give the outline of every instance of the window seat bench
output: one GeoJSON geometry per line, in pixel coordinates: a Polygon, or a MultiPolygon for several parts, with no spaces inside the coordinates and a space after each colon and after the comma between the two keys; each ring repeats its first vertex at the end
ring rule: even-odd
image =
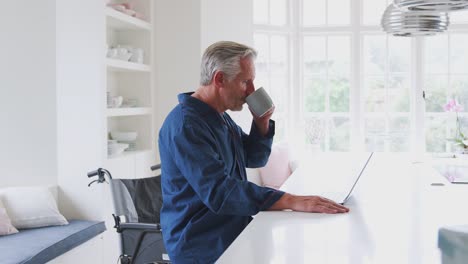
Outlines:
{"type": "Polygon", "coordinates": [[[70,220],[68,225],[58,226],[53,226],[38,228],[18,230],[21,232],[11,235],[0,237],[0,263],[7,264],[43,264],[57,257],[95,237],[106,230],[104,222],[79,220],[70,220]]]}

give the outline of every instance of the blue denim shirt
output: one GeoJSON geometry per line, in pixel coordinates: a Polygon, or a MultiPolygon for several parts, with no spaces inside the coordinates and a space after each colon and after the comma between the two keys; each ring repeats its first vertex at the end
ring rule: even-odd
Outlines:
{"type": "Polygon", "coordinates": [[[249,136],[225,113],[220,114],[208,105],[187,93],[178,95],[179,103],[168,115],[159,133],[159,146],[162,168],[161,180],[163,197],[163,205],[161,211],[161,222],[164,240],[169,256],[174,263],[214,263],[251,220],[251,216],[272,206],[284,193],[273,189],[258,186],[246,180],[246,167],[254,168],[264,166],[269,158],[274,130],[274,121],[270,121],[269,133],[265,136],[260,135],[253,122],[249,136]]]}

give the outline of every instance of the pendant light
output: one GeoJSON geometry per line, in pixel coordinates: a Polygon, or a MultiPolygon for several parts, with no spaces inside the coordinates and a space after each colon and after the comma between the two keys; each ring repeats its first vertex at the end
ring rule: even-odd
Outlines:
{"type": "Polygon", "coordinates": [[[463,10],[468,10],[468,0],[393,0],[394,5],[402,10],[407,11],[426,11],[441,12],[445,12],[463,10]]]}
{"type": "Polygon", "coordinates": [[[393,4],[390,4],[386,9],[381,20],[381,25],[384,31],[395,36],[425,36],[432,35],[446,31],[449,24],[449,17],[447,13],[441,12],[435,12],[421,11],[417,12],[407,11],[402,11],[393,4]]]}

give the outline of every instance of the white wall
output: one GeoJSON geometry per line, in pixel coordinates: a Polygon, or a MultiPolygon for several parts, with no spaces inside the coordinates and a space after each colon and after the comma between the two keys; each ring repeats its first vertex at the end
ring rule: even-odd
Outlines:
{"type": "MultiPolygon", "coordinates": [[[[169,1],[165,0],[155,0],[155,8],[156,52],[155,56],[156,68],[156,108],[157,113],[155,122],[158,133],[160,126],[171,109],[178,103],[177,98],[177,94],[184,92],[193,91],[198,87],[199,79],[200,49],[201,38],[200,27],[200,0],[173,0],[169,1]]],[[[157,143],[157,133],[155,134],[157,143]]]]}
{"type": "Polygon", "coordinates": [[[104,128],[105,117],[104,112],[105,108],[104,67],[105,39],[103,2],[94,0],[61,0],[56,2],[56,39],[57,69],[56,73],[57,83],[57,136],[58,150],[57,154],[58,181],[61,191],[59,207],[68,218],[91,219],[103,219],[102,201],[103,193],[101,189],[109,186],[97,186],[87,187],[89,180],[86,175],[87,172],[103,166],[104,150],[106,135],[104,128]]]}
{"type": "Polygon", "coordinates": [[[0,12],[0,118],[1,125],[0,137],[0,187],[19,185],[53,184],[57,183],[57,152],[55,71],[56,67],[55,54],[55,0],[36,1],[16,0],[14,1],[2,1],[0,12]]]}
{"type": "Polygon", "coordinates": [[[60,186],[58,198],[60,210],[68,219],[103,219],[102,210],[102,191],[100,187],[88,188],[86,172],[102,165],[104,134],[103,125],[104,90],[102,85],[104,50],[104,28],[103,5],[102,1],[88,0],[77,1],[65,0],[56,0],[35,1],[16,0],[3,2],[0,11],[0,59],[0,118],[2,124],[0,137],[2,142],[0,154],[0,186],[55,184],[60,186]]]}
{"type": "Polygon", "coordinates": [[[235,1],[229,0],[201,0],[201,53],[211,44],[217,41],[225,40],[236,41],[248,45],[253,45],[253,4],[251,0],[239,0],[235,1]]]}

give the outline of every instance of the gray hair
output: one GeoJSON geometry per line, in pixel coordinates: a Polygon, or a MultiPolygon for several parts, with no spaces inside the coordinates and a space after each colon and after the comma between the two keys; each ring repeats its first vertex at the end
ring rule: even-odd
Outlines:
{"type": "Polygon", "coordinates": [[[200,85],[206,85],[210,84],[215,72],[218,71],[225,73],[226,77],[229,81],[234,79],[240,72],[240,60],[247,57],[255,59],[257,55],[257,51],[254,49],[245,45],[230,41],[220,41],[209,46],[205,51],[202,57],[201,66],[201,76],[200,85]]]}

